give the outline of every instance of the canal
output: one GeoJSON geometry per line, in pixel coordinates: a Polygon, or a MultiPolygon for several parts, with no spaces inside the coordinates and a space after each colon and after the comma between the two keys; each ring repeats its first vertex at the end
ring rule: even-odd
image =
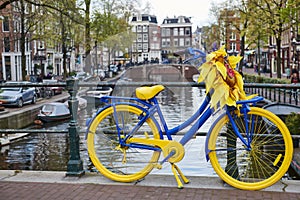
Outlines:
{"type": "MultiPolygon", "coordinates": [[[[66,171],[69,157],[68,134],[60,133],[43,133],[41,130],[41,133],[33,133],[10,145],[1,148],[0,161],[0,169],[5,170],[28,170],[61,171],[66,171]]],[[[192,87],[188,88],[183,87],[179,88],[168,88],[158,96],[169,127],[172,127],[181,123],[186,119],[193,114],[203,99],[204,91],[198,88],[192,87]]],[[[186,145],[186,151],[185,158],[178,164],[186,175],[216,175],[209,162],[205,161],[204,149],[205,136],[197,136],[186,145]]],[[[84,131],[86,130],[85,122],[96,110],[93,105],[85,108],[78,113],[78,123],[80,127],[80,149],[81,159],[83,160],[84,170],[89,171],[94,171],[95,169],[89,160],[85,142],[85,135],[84,131]]],[[[68,121],[63,122],[40,125],[31,124],[30,128],[45,130],[53,129],[64,130],[68,128],[68,121]]],[[[153,170],[152,173],[161,174],[172,174],[171,168],[166,163],[162,170],[153,170]]],[[[122,95],[127,95],[132,92],[132,88],[123,89],[118,91],[117,87],[113,94],[120,95],[115,93],[122,91],[122,95]]],[[[210,124],[209,120],[198,132],[207,132],[210,124]]],[[[175,139],[179,140],[181,136],[176,136],[175,139]]]]}

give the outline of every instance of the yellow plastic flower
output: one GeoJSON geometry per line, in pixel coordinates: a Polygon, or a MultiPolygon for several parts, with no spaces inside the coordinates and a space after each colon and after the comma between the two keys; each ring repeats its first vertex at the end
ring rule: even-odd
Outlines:
{"type": "Polygon", "coordinates": [[[232,106],[236,106],[236,101],[241,100],[251,99],[254,95],[246,96],[243,87],[244,83],[241,75],[235,69],[237,63],[239,63],[242,58],[241,56],[227,56],[224,45],[220,49],[207,55],[205,63],[200,66],[200,74],[198,82],[205,82],[206,88],[206,93],[212,93],[211,98],[211,107],[216,109],[219,105],[221,108],[226,105],[232,106]]]}

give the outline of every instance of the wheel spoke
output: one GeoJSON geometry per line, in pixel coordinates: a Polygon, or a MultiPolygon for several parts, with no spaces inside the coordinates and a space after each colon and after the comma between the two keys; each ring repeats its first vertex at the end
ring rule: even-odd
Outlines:
{"type": "Polygon", "coordinates": [[[238,129],[245,141],[248,141],[248,135],[251,141],[250,148],[246,148],[243,142],[237,137],[232,129],[227,116],[223,115],[216,124],[209,139],[209,144],[215,144],[212,151],[209,154],[212,166],[220,177],[229,184],[240,189],[257,190],[267,187],[279,180],[284,175],[288,168],[291,161],[292,150],[292,144],[289,132],[285,125],[278,117],[271,113],[260,108],[251,108],[246,120],[245,120],[243,115],[234,116],[233,118],[238,129]],[[250,131],[247,133],[246,129],[247,125],[250,131]]]}
{"type": "MultiPolygon", "coordinates": [[[[155,151],[137,148],[133,148],[123,141],[132,129],[136,126],[139,121],[140,116],[143,111],[135,107],[126,105],[119,105],[114,108],[110,107],[97,115],[93,120],[89,128],[88,141],[88,150],[93,163],[99,172],[111,179],[123,182],[128,182],[135,181],[144,177],[153,169],[158,160],[160,153],[155,151]]],[[[149,119],[138,130],[135,135],[129,137],[160,138],[154,122],[149,119]]]]}

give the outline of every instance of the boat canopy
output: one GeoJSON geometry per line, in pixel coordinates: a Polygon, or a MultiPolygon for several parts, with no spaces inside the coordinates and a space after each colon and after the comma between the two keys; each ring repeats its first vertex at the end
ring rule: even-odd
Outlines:
{"type": "Polygon", "coordinates": [[[62,115],[70,114],[70,112],[68,108],[64,103],[52,102],[53,103],[48,103],[43,106],[41,111],[42,113],[46,113],[57,116],[62,115]]]}

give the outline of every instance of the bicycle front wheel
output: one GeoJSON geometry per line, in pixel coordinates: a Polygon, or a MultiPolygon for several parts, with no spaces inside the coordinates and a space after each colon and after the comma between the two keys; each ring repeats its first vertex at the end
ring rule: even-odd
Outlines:
{"type": "Polygon", "coordinates": [[[271,186],[282,178],[288,169],[293,155],[293,149],[291,137],[288,129],[284,123],[277,116],[270,112],[261,108],[252,107],[246,118],[242,114],[234,117],[234,121],[243,137],[246,141],[250,140],[251,142],[250,148],[247,148],[236,135],[233,130],[228,117],[226,114],[217,122],[212,130],[211,136],[209,139],[208,147],[210,151],[209,156],[212,166],[221,179],[230,185],[237,188],[247,190],[259,190],[271,186]],[[249,127],[248,132],[246,131],[246,127],[249,127]],[[247,137],[247,133],[252,136],[247,137]]]}
{"type": "MultiPolygon", "coordinates": [[[[92,162],[98,171],[111,180],[123,182],[132,182],[141,179],[149,173],[157,163],[160,155],[160,151],[156,151],[129,147],[120,144],[120,138],[125,138],[126,136],[140,120],[141,116],[143,116],[143,111],[136,107],[129,105],[116,105],[115,107],[111,106],[102,111],[94,118],[89,127],[87,141],[87,146],[89,155],[92,162]],[[119,129],[120,136],[117,134],[119,129]]],[[[160,139],[157,127],[155,125],[154,121],[149,118],[146,121],[132,137],[155,138],[160,139]]]]}

